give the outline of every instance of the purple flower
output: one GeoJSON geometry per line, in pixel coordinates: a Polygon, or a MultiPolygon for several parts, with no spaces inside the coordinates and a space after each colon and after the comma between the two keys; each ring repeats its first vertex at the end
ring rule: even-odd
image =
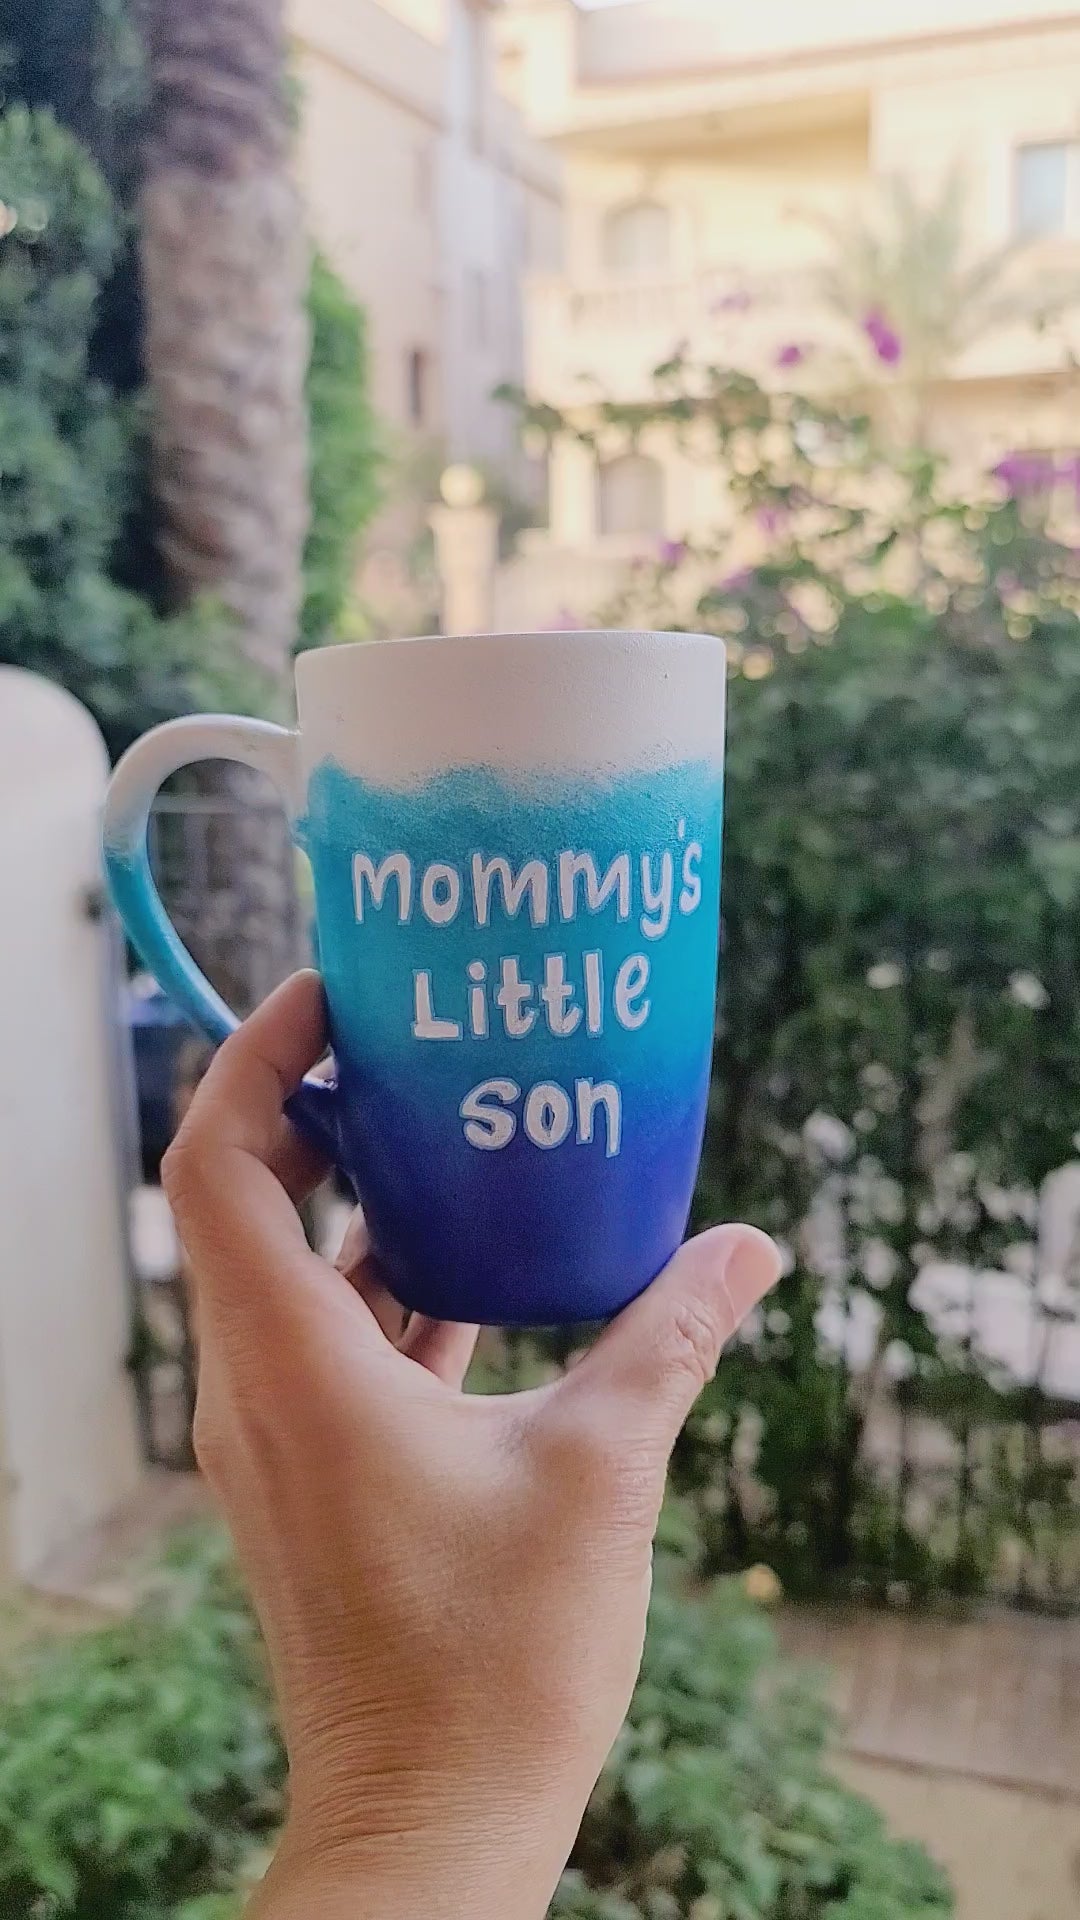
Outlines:
{"type": "Polygon", "coordinates": [[[775,363],[778,368],[793,368],[802,364],[806,358],[807,351],[804,346],[796,342],[789,342],[781,347],[777,352],[775,358],[775,363]]]}
{"type": "Polygon", "coordinates": [[[1057,465],[1052,456],[1036,451],[1016,450],[1005,455],[992,470],[993,475],[1014,499],[1046,491],[1052,484],[1057,474],[1057,465]]]}
{"type": "Polygon", "coordinates": [[[1075,453],[1064,457],[1057,463],[1057,478],[1066,485],[1072,485],[1076,500],[1080,504],[1080,455],[1075,453]]]}
{"type": "Polygon", "coordinates": [[[682,561],[687,552],[687,545],[685,541],[664,539],[660,542],[658,552],[660,564],[665,567],[675,567],[682,561]]]}
{"type": "Polygon", "coordinates": [[[765,503],[756,508],[755,517],[758,526],[766,536],[771,538],[784,529],[788,520],[788,510],[784,505],[777,503],[765,503]]]}
{"type": "Polygon", "coordinates": [[[744,592],[751,584],[754,577],[754,569],[747,567],[736,570],[717,581],[712,588],[712,593],[729,595],[744,592]]]}
{"type": "Polygon", "coordinates": [[[748,311],[753,306],[753,297],[747,289],[740,289],[718,296],[711,302],[710,311],[714,316],[724,313],[740,313],[748,311]]]}
{"type": "Polygon", "coordinates": [[[896,366],[902,358],[903,348],[901,337],[879,308],[869,310],[862,322],[863,330],[881,364],[896,366]]]}

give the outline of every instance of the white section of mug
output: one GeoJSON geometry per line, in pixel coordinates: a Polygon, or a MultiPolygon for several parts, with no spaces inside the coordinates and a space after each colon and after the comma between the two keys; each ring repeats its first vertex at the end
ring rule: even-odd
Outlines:
{"type": "Polygon", "coordinates": [[[627,631],[562,632],[453,636],[331,646],[303,653],[296,664],[302,759],[308,772],[328,757],[354,775],[388,787],[412,787],[445,770],[479,766],[518,776],[621,774],[701,761],[722,766],[724,737],[725,650],[715,636],[627,631]]]}

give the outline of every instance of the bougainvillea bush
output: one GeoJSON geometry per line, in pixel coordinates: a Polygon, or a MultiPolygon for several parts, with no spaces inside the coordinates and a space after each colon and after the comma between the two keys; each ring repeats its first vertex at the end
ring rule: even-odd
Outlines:
{"type": "MultiPolygon", "coordinates": [[[[1043,1182],[1077,1157],[1080,1134],[1080,555],[1066,536],[1077,519],[1076,461],[1017,452],[986,474],[962,473],[927,453],[882,447],[869,419],[736,374],[674,361],[658,371],[656,400],[630,408],[601,404],[572,423],[607,454],[662,432],[719,475],[728,512],[710,537],[660,544],[599,622],[714,631],[726,637],[731,658],[722,979],[712,1109],[698,1218],[750,1217],[781,1237],[790,1267],[770,1307],[709,1390],[676,1459],[681,1485],[698,1495],[704,1570],[766,1559],[803,1592],[853,1584],[895,1598],[944,1586],[963,1595],[993,1583],[1038,1603],[1065,1607],[1080,1593],[1073,1404],[1055,1366],[1061,1332],[1077,1318],[1075,1232],[1039,1232],[1043,1182]],[[1006,1352],[980,1304],[994,1271],[1006,1271],[1024,1336],[1006,1352]]],[[[535,433],[572,430],[548,409],[524,409],[535,433]]]]}

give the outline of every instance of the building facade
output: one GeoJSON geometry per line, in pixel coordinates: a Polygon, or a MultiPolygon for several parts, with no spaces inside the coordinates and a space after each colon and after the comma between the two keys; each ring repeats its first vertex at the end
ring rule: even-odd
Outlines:
{"type": "MultiPolygon", "coordinates": [[[[827,339],[830,322],[815,288],[824,244],[819,215],[840,221],[898,174],[927,198],[957,165],[965,173],[971,257],[1022,239],[1041,269],[1075,273],[1080,257],[1080,8],[1048,0],[886,0],[762,1],[751,9],[727,0],[637,0],[592,10],[568,0],[512,0],[500,24],[503,79],[533,133],[563,159],[566,200],[564,258],[554,274],[533,267],[527,285],[527,383],[532,393],[562,408],[586,407],[599,390],[621,402],[647,397],[653,369],[680,345],[692,359],[740,365],[768,379],[788,343],[827,339]]],[[[1080,408],[1069,353],[1080,337],[1069,319],[1051,333],[1016,324],[983,335],[958,357],[931,396],[934,434],[945,449],[988,461],[1006,448],[1080,446],[1080,408]]],[[[717,522],[709,474],[659,441],[606,459],[570,442],[556,446],[551,460],[549,549],[564,554],[571,578],[582,554],[611,563],[656,538],[680,538],[717,522]]]]}
{"type": "Polygon", "coordinates": [[[559,261],[560,160],[552,146],[526,130],[518,110],[501,92],[492,30],[498,0],[290,0],[290,23],[300,100],[297,163],[313,235],[367,313],[373,397],[404,493],[383,517],[370,542],[368,593],[382,599],[402,569],[401,555],[422,522],[423,502],[441,465],[450,460],[478,461],[513,487],[524,483],[513,417],[492,395],[498,384],[523,378],[523,286],[527,271],[552,272],[559,261]]]}

